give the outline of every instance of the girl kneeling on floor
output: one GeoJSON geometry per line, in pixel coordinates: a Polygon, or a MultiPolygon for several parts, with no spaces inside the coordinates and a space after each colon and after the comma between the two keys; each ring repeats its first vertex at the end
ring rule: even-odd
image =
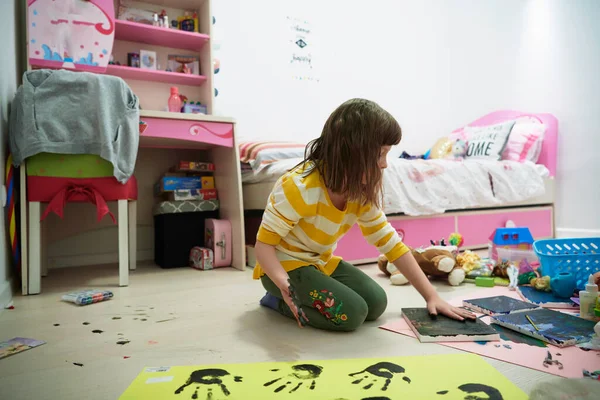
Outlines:
{"type": "Polygon", "coordinates": [[[254,279],[260,279],[267,292],[260,303],[298,321],[299,326],[306,324],[326,330],[349,331],[357,329],[363,322],[376,320],[386,310],[387,298],[385,290],[359,269],[332,254],[338,241],[357,222],[365,238],[392,262],[422,295],[431,314],[440,313],[457,319],[474,318],[473,314],[450,305],[441,299],[381,210],[382,190],[382,170],[387,167],[386,159],[391,147],[401,141],[401,128],[395,119],[378,105],[368,100],[354,99],[346,102],[336,109],[327,120],[320,137],[308,144],[305,160],[278,180],[271,192],[258,234],[255,250],[258,263],[254,270],[254,279]]]}

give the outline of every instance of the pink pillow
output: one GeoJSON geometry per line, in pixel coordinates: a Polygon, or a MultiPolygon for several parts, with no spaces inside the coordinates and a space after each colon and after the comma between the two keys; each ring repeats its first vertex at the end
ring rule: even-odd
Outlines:
{"type": "Polygon", "coordinates": [[[534,163],[538,161],[541,152],[544,136],[546,129],[545,125],[535,122],[518,120],[512,129],[507,143],[502,155],[502,159],[521,162],[530,161],[534,163]]]}

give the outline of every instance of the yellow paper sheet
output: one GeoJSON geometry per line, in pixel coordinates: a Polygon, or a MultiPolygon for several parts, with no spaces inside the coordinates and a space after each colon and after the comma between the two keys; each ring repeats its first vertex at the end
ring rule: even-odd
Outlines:
{"type": "Polygon", "coordinates": [[[525,394],[479,356],[471,354],[452,354],[429,356],[394,357],[382,359],[353,359],[212,365],[145,368],[120,398],[120,400],[158,399],[162,400],[175,399],[221,400],[312,399],[332,400],[391,399],[432,399],[447,400],[467,398],[497,400],[508,399],[512,400],[527,399],[525,394]]]}

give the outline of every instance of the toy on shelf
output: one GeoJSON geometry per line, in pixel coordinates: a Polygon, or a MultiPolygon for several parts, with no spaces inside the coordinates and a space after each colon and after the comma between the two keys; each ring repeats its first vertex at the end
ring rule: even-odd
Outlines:
{"type": "Polygon", "coordinates": [[[183,16],[177,18],[178,24],[179,29],[184,31],[191,32],[198,32],[198,17],[195,11],[191,16],[189,11],[186,11],[183,16]]]}
{"type": "Polygon", "coordinates": [[[176,72],[187,74],[200,75],[200,61],[198,56],[188,55],[168,55],[168,61],[167,66],[171,71],[176,72]]]}
{"type": "Polygon", "coordinates": [[[200,114],[207,114],[207,107],[199,102],[194,103],[192,102],[185,102],[183,104],[182,111],[183,113],[200,114]]]}
{"type": "MultiPolygon", "coordinates": [[[[459,286],[465,279],[465,271],[457,265],[456,260],[457,247],[453,246],[431,246],[425,249],[421,248],[411,250],[414,257],[421,268],[426,275],[433,278],[446,279],[451,286],[459,286]]],[[[408,279],[391,263],[390,264],[385,256],[381,255],[378,260],[378,266],[381,271],[391,278],[390,280],[393,285],[403,285],[408,283],[408,279]]]]}

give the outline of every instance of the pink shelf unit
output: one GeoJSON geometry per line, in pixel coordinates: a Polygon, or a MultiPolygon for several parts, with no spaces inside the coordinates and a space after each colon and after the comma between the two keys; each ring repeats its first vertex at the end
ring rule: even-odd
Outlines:
{"type": "Polygon", "coordinates": [[[169,29],[123,20],[115,20],[115,39],[120,40],[143,43],[152,45],[198,51],[209,41],[209,36],[204,34],[183,31],[175,29],[169,29]]]}
{"type": "Polygon", "coordinates": [[[107,67],[106,74],[120,77],[126,79],[159,82],[177,85],[200,86],[205,83],[207,77],[200,75],[195,75],[172,72],[167,72],[159,70],[153,70],[129,67],[128,66],[108,65],[107,67]]]}

